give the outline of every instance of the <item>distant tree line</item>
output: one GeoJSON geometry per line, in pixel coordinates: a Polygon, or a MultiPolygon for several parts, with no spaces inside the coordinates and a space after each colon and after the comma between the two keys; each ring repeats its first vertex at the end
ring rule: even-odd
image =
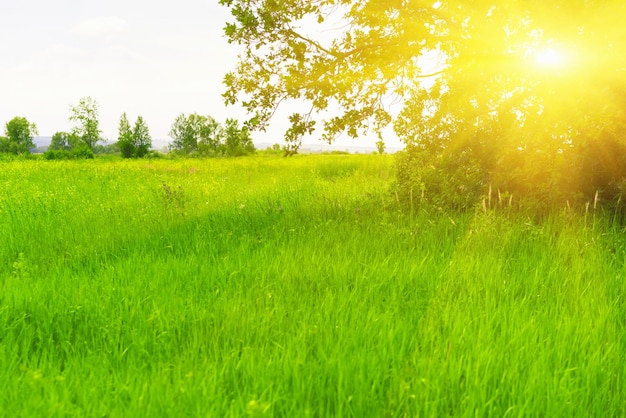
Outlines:
{"type": "Polygon", "coordinates": [[[170,150],[180,154],[210,156],[240,156],[252,154],[255,150],[249,130],[246,126],[240,127],[238,120],[228,118],[223,126],[210,116],[205,116],[193,113],[189,115],[182,114],[177,117],[172,126],[169,134],[173,141],[170,145],[170,150]]]}
{"type": "MultiPolygon", "coordinates": [[[[152,139],[147,125],[142,116],[138,116],[132,128],[125,112],[120,118],[117,141],[111,144],[103,145],[99,120],[99,105],[92,97],[81,98],[77,106],[71,106],[69,120],[74,124],[70,132],[59,131],[53,135],[49,147],[44,153],[44,159],[76,159],[93,158],[95,153],[118,153],[125,158],[141,158],[151,155],[152,139]]],[[[215,156],[240,156],[252,154],[255,150],[249,130],[246,126],[240,127],[238,120],[228,118],[223,126],[210,116],[204,116],[194,113],[189,115],[181,114],[175,120],[170,131],[172,142],[169,147],[170,152],[180,155],[215,156]]],[[[5,136],[0,136],[0,153],[17,155],[29,153],[35,146],[32,138],[39,133],[36,126],[24,117],[16,117],[5,124],[5,136]]]]}

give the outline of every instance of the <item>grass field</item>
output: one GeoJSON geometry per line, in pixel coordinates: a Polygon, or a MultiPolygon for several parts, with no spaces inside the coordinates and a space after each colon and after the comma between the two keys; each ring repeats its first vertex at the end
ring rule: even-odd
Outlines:
{"type": "Polygon", "coordinates": [[[217,417],[264,416],[297,417],[473,416],[518,417],[626,416],[626,234],[623,229],[591,211],[578,215],[564,211],[540,222],[521,216],[505,216],[498,210],[460,215],[400,210],[391,191],[393,157],[328,155],[287,158],[257,157],[240,159],[58,162],[32,161],[5,162],[0,165],[0,416],[217,417]]]}

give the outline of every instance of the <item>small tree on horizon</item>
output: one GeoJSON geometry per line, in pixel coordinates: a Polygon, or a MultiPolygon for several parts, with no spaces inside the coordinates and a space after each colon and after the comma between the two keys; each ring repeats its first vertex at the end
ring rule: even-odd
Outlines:
{"type": "Polygon", "coordinates": [[[132,134],[136,151],[136,156],[140,158],[147,155],[152,145],[152,139],[148,127],[145,122],[142,116],[138,116],[133,129],[132,134]]]}
{"type": "Polygon", "coordinates": [[[125,113],[123,113],[120,119],[120,122],[118,130],[118,139],[117,144],[124,158],[140,158],[147,155],[152,145],[152,139],[143,117],[139,116],[138,117],[133,128],[132,129],[125,113]]]}
{"type": "Polygon", "coordinates": [[[223,154],[230,156],[241,156],[253,153],[255,149],[249,129],[245,126],[240,128],[238,120],[230,118],[226,120],[223,130],[224,143],[222,148],[223,150],[223,154]]]}
{"type": "Polygon", "coordinates": [[[99,127],[99,107],[97,102],[89,96],[85,98],[81,98],[78,105],[70,107],[71,114],[69,120],[75,124],[71,132],[74,135],[79,138],[80,142],[93,151],[94,146],[100,139],[101,131],[99,127]]]}
{"type": "Polygon", "coordinates": [[[120,119],[118,130],[118,146],[124,158],[130,158],[134,156],[135,152],[135,148],[133,139],[133,135],[131,129],[130,124],[127,118],[126,113],[123,113],[120,119]]]}
{"type": "Polygon", "coordinates": [[[189,115],[182,114],[177,117],[170,130],[170,136],[173,140],[169,147],[170,150],[184,154],[194,154],[206,156],[241,156],[253,153],[255,149],[248,126],[239,127],[239,120],[228,118],[223,126],[212,117],[200,115],[194,113],[189,115]]]}
{"type": "Polygon", "coordinates": [[[375,143],[377,150],[378,153],[382,155],[383,154],[385,153],[385,148],[386,146],[384,140],[379,135],[379,140],[375,143]]]}
{"type": "Polygon", "coordinates": [[[76,147],[80,143],[80,139],[73,134],[65,132],[57,131],[52,137],[48,150],[55,151],[67,151],[71,150],[76,147]]]}
{"type": "Polygon", "coordinates": [[[185,154],[216,155],[221,141],[221,128],[218,122],[210,116],[204,116],[196,113],[189,114],[191,115],[180,114],[175,120],[171,128],[169,135],[173,140],[170,146],[171,150],[185,154]]]}
{"type": "Polygon", "coordinates": [[[15,154],[15,155],[19,154],[28,153],[30,149],[34,148],[33,136],[38,134],[36,124],[30,122],[24,117],[15,117],[5,124],[5,137],[0,140],[0,152],[15,154]]]}

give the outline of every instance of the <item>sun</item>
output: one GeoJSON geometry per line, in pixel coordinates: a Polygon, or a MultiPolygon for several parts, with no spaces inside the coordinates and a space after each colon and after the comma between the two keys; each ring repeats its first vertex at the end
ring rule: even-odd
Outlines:
{"type": "Polygon", "coordinates": [[[555,49],[551,48],[546,48],[538,50],[534,53],[537,64],[544,66],[559,66],[563,64],[565,60],[565,57],[563,53],[555,49]]]}

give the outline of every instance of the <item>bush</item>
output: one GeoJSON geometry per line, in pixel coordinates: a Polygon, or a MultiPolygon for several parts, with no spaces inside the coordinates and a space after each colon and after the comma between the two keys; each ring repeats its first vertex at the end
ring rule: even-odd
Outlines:
{"type": "Polygon", "coordinates": [[[474,207],[483,197],[488,187],[486,168],[467,150],[461,150],[436,154],[417,146],[409,146],[403,151],[398,153],[396,159],[396,190],[399,200],[407,205],[426,204],[448,210],[464,210],[474,207]]]}
{"type": "Polygon", "coordinates": [[[88,146],[84,145],[80,145],[70,151],[71,154],[73,158],[78,159],[93,159],[94,157],[94,152],[88,146]]]}
{"type": "Polygon", "coordinates": [[[149,150],[145,156],[146,158],[153,159],[163,159],[167,157],[167,155],[157,150],[149,150]]]}
{"type": "Polygon", "coordinates": [[[49,160],[59,160],[82,159],[93,159],[94,155],[93,151],[85,145],[80,145],[70,150],[50,150],[46,151],[43,155],[44,159],[49,160]]]}
{"type": "Polygon", "coordinates": [[[72,158],[70,151],[66,150],[49,150],[43,153],[43,158],[47,160],[67,160],[72,158]]]}
{"type": "Polygon", "coordinates": [[[626,145],[617,136],[601,135],[593,138],[577,138],[577,146],[559,147],[554,149],[534,147],[510,149],[497,147],[495,143],[490,147],[489,141],[480,147],[473,144],[451,147],[435,152],[416,145],[410,145],[398,155],[396,163],[396,190],[400,199],[409,204],[424,203],[444,209],[466,210],[474,206],[487,196],[489,189],[500,196],[507,195],[514,203],[543,213],[575,206],[583,207],[591,202],[596,206],[601,205],[613,212],[626,210],[623,196],[626,191],[626,145]]]}

